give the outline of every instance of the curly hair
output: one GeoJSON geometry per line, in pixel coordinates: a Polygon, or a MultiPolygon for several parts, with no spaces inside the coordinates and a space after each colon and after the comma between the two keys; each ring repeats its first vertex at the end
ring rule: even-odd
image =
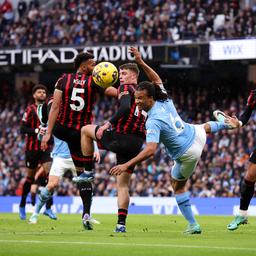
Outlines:
{"type": "Polygon", "coordinates": [[[154,85],[153,83],[147,81],[143,81],[142,83],[141,81],[136,89],[137,91],[141,91],[146,90],[148,96],[153,97],[154,100],[159,101],[164,101],[168,99],[169,98],[168,95],[165,90],[158,85],[154,85]]]}
{"type": "Polygon", "coordinates": [[[88,52],[80,52],[76,57],[74,61],[74,67],[76,70],[80,67],[81,63],[89,59],[94,59],[94,56],[92,52],[86,51],[88,52]]]}

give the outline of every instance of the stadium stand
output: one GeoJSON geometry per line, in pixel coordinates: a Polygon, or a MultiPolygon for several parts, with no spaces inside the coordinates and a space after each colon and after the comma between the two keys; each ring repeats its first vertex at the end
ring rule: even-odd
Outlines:
{"type": "Polygon", "coordinates": [[[106,0],[103,4],[101,0],[89,1],[80,0],[52,1],[47,1],[43,4],[41,3],[46,1],[19,1],[14,9],[10,0],[5,0],[0,7],[0,47],[12,47],[16,48],[25,47],[36,47],[54,45],[83,45],[117,43],[172,43],[180,40],[201,41],[206,41],[214,39],[222,39],[244,37],[251,37],[256,35],[256,25],[255,5],[251,8],[247,7],[240,7],[240,1],[234,0],[230,1],[204,0],[199,1],[193,0],[176,1],[172,0],[165,1],[161,0],[118,1],[106,0]]]}

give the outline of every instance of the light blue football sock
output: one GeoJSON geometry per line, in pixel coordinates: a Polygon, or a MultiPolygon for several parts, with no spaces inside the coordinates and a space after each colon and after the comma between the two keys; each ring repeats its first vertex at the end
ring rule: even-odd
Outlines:
{"type": "Polygon", "coordinates": [[[182,214],[190,224],[194,224],[197,223],[194,217],[194,215],[192,211],[189,197],[189,193],[187,192],[183,192],[185,193],[175,195],[176,200],[179,208],[182,214]]]}
{"type": "Polygon", "coordinates": [[[42,189],[40,193],[38,199],[39,197],[38,203],[36,205],[35,209],[35,213],[39,214],[40,211],[46,202],[50,199],[52,195],[49,191],[47,187],[46,187],[42,189]]]}
{"type": "Polygon", "coordinates": [[[221,130],[228,129],[231,127],[227,124],[223,122],[217,121],[210,121],[206,123],[209,124],[211,128],[211,132],[214,133],[215,133],[221,130]]]}

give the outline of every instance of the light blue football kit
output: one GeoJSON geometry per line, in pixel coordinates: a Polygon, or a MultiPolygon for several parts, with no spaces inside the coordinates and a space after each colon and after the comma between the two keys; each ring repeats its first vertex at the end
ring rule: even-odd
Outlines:
{"type": "Polygon", "coordinates": [[[69,170],[71,171],[73,176],[77,176],[76,171],[76,169],[72,160],[68,145],[66,142],[61,140],[54,136],[54,146],[53,150],[51,154],[53,160],[49,175],[61,177],[65,174],[65,172],[69,170]]]}
{"type": "Polygon", "coordinates": [[[68,145],[66,142],[61,140],[54,136],[53,135],[54,139],[54,145],[53,149],[51,153],[51,157],[54,158],[56,156],[64,158],[71,158],[71,156],[68,145]]]}
{"type": "MultiPolygon", "coordinates": [[[[155,101],[154,106],[147,112],[146,131],[147,129],[146,140],[147,143],[153,142],[154,143],[163,143],[166,148],[166,151],[175,162],[171,172],[172,178],[179,181],[186,180],[192,175],[201,156],[204,147],[206,143],[206,132],[203,125],[194,125],[186,123],[182,120],[177,112],[172,100],[169,99],[164,101],[155,101]]],[[[176,194],[175,197],[179,208],[184,217],[185,217],[191,226],[199,229],[198,233],[202,233],[200,227],[197,223],[192,212],[188,191],[180,194],[176,194]]],[[[223,129],[227,129],[228,125],[223,122],[207,122],[211,127],[211,132],[216,132],[223,129]]]]}
{"type": "Polygon", "coordinates": [[[153,107],[148,112],[148,118],[146,124],[147,135],[146,140],[148,142],[162,142],[165,146],[168,152],[172,159],[176,159],[186,152],[186,151],[192,144],[195,137],[195,126],[185,123],[180,117],[177,112],[172,100],[169,99],[163,102],[156,101],[153,107]]]}
{"type": "MultiPolygon", "coordinates": [[[[189,178],[194,170],[199,159],[200,159],[201,153],[206,142],[206,133],[202,125],[194,125],[186,123],[182,120],[177,112],[172,100],[170,99],[164,101],[156,101],[152,108],[148,111],[147,115],[146,128],[147,132],[146,139],[147,143],[151,142],[160,143],[162,142],[166,148],[166,150],[172,159],[175,160],[175,165],[172,171],[172,176],[177,180],[185,180],[189,178]]],[[[223,122],[207,122],[211,127],[211,132],[216,132],[223,129],[227,129],[229,127],[223,122]]]]}

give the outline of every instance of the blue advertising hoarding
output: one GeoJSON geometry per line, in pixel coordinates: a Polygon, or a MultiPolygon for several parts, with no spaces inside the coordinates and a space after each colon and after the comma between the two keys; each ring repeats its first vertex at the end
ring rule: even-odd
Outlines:
{"type": "MultiPolygon", "coordinates": [[[[129,213],[134,214],[181,214],[177,206],[175,198],[145,197],[132,197],[130,201],[129,213]]],[[[191,201],[193,213],[197,215],[233,215],[238,213],[239,209],[239,198],[192,198],[191,201]]],[[[80,197],[54,197],[54,201],[53,210],[57,213],[82,213],[82,205],[80,197]]],[[[95,197],[93,200],[92,212],[95,213],[109,214],[116,213],[117,209],[117,199],[114,197],[95,197]]],[[[0,212],[9,212],[18,213],[19,207],[20,197],[0,196],[0,212]]],[[[249,211],[249,215],[256,216],[256,199],[253,199],[249,211]]],[[[27,212],[32,212],[33,208],[29,202],[26,207],[27,212]]]]}

